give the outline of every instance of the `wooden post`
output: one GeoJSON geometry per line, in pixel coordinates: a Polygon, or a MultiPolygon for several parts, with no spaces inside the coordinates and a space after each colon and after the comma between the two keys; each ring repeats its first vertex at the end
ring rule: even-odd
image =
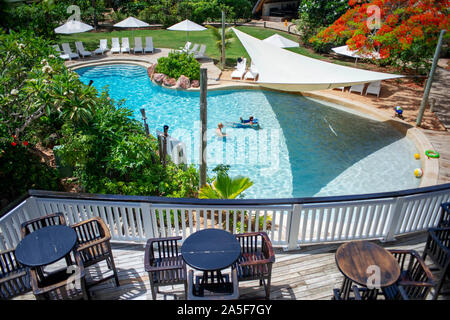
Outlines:
{"type": "Polygon", "coordinates": [[[200,71],[200,121],[201,119],[200,128],[200,137],[201,141],[200,146],[200,188],[206,185],[206,174],[207,168],[206,155],[207,141],[206,137],[207,125],[207,68],[201,68],[200,71]]]}
{"type": "Polygon", "coordinates": [[[144,124],[146,135],[149,136],[149,128],[147,123],[146,122],[146,118],[147,120],[145,110],[146,109],[142,108],[140,110],[144,124]]]}
{"type": "Polygon", "coordinates": [[[163,143],[163,153],[162,151],[163,157],[162,155],[163,163],[163,167],[167,166],[166,165],[167,153],[167,142],[168,132],[169,126],[165,125],[164,124],[163,143]]]}
{"type": "Polygon", "coordinates": [[[225,66],[225,14],[223,10],[222,12],[222,41],[221,56],[221,60],[222,70],[225,66]]]}
{"type": "Polygon", "coordinates": [[[433,62],[426,85],[423,96],[418,115],[416,122],[416,126],[420,126],[422,121],[423,116],[428,99],[432,84],[435,71],[436,67],[439,57],[442,44],[444,35],[446,33],[446,29],[442,30],[441,31],[438,43],[435,52],[433,62]]]}

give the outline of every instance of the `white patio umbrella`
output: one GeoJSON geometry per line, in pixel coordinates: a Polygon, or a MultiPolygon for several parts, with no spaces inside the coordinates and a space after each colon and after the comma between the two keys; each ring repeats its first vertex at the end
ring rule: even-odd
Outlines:
{"type": "Polygon", "coordinates": [[[130,17],[127,18],[118,23],[114,24],[115,27],[130,28],[135,28],[146,27],[150,26],[149,24],[145,22],[130,16],[130,17]]]}
{"type": "MultiPolygon", "coordinates": [[[[118,23],[114,24],[114,27],[127,28],[138,28],[151,26],[149,24],[136,18],[130,16],[130,17],[127,18],[118,23]]],[[[133,37],[133,30],[132,32],[132,39],[133,37]]]]}
{"type": "Polygon", "coordinates": [[[80,33],[89,31],[93,29],[93,27],[80,21],[76,20],[71,20],[69,21],[68,21],[64,24],[54,29],[55,33],[62,34],[67,34],[80,33]]]}
{"type": "Polygon", "coordinates": [[[188,32],[191,31],[203,31],[208,29],[191,21],[187,19],[183,21],[171,26],[167,28],[167,30],[174,31],[186,31],[186,39],[188,39],[188,32]]]}
{"type": "Polygon", "coordinates": [[[381,58],[378,52],[374,52],[370,55],[371,54],[361,54],[356,51],[350,50],[348,46],[344,45],[339,47],[332,48],[332,52],[333,51],[338,54],[348,56],[356,59],[355,64],[359,58],[377,59],[381,58]]]}
{"type": "Polygon", "coordinates": [[[263,40],[265,42],[270,43],[277,46],[281,48],[298,47],[299,47],[299,43],[295,42],[284,37],[279,35],[280,34],[275,34],[263,40]]]}

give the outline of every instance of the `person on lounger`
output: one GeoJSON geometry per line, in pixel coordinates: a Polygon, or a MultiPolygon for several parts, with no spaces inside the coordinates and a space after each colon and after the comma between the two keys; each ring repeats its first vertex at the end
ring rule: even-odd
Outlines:
{"type": "Polygon", "coordinates": [[[241,116],[240,118],[240,122],[243,124],[252,125],[254,124],[254,117],[252,116],[250,116],[248,120],[243,120],[241,116]]]}

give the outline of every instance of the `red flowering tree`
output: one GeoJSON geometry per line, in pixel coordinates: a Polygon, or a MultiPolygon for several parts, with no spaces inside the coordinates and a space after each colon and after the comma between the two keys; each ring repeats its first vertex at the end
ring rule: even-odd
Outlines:
{"type": "MultiPolygon", "coordinates": [[[[356,50],[361,53],[368,54],[374,51],[378,51],[383,59],[387,62],[404,67],[410,67],[421,73],[426,72],[430,65],[440,31],[444,29],[449,29],[450,22],[449,17],[449,0],[349,0],[350,9],[331,25],[326,28],[310,39],[313,44],[318,45],[326,43],[342,43],[344,40],[351,50],[356,50]]],[[[446,37],[450,37],[447,32],[446,37]]]]}

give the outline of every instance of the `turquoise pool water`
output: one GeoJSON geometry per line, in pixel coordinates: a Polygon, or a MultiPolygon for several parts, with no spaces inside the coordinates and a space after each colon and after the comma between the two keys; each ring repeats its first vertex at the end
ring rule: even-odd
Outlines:
{"type": "MultiPolygon", "coordinates": [[[[217,164],[230,164],[230,174],[249,176],[255,184],[245,192],[245,198],[277,198],[356,194],[391,191],[418,187],[420,180],[413,175],[414,169],[420,167],[420,161],[413,159],[417,151],[413,143],[387,123],[373,120],[346,109],[297,95],[257,90],[222,90],[208,92],[208,114],[207,153],[208,175],[217,164]],[[252,115],[261,123],[261,130],[231,128],[231,123],[252,115]],[[217,137],[214,131],[220,121],[225,124],[226,139],[217,137]]],[[[154,85],[149,79],[145,68],[131,65],[110,65],[77,69],[81,81],[87,84],[91,79],[98,91],[107,86],[111,97],[116,100],[125,99],[125,105],[133,110],[136,118],[141,120],[140,108],[145,108],[151,133],[155,134],[156,129],[162,131],[163,125],[169,125],[169,134],[186,143],[188,162],[198,165],[199,161],[198,147],[200,139],[199,132],[199,93],[173,90],[154,85]]]]}

